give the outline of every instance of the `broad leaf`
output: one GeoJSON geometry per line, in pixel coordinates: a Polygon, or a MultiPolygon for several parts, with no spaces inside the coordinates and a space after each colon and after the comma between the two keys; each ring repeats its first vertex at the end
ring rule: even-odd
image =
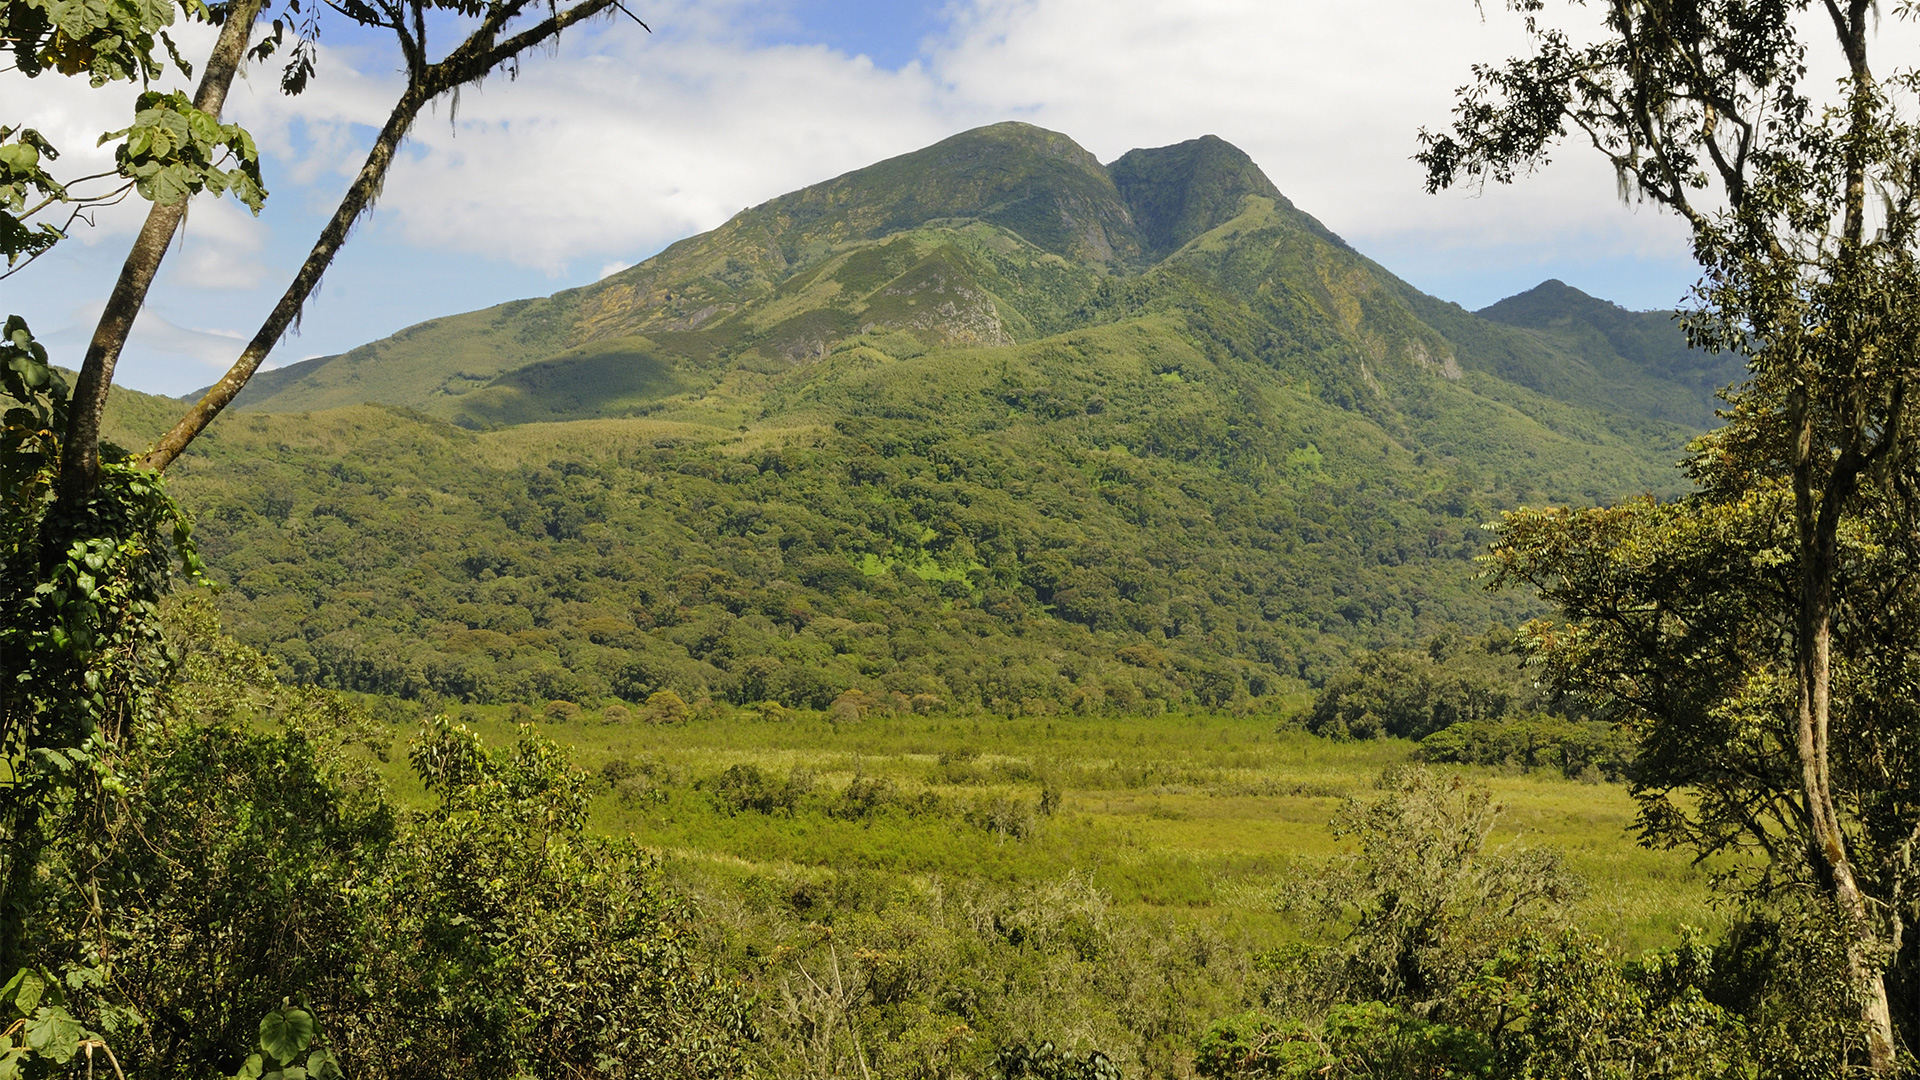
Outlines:
{"type": "Polygon", "coordinates": [[[344,1072],[333,1053],[324,1047],[311,1052],[306,1061],[306,1071],[311,1080],[344,1080],[344,1072]]]}
{"type": "Polygon", "coordinates": [[[311,1045],[314,1035],[314,1022],[311,1014],[302,1009],[290,1007],[271,1011],[262,1019],[259,1030],[260,1047],[280,1063],[292,1062],[311,1045]]]}
{"type": "Polygon", "coordinates": [[[0,991],[0,998],[11,1000],[19,1015],[24,1018],[32,1017],[47,986],[46,980],[38,972],[22,968],[0,991]]]}
{"type": "Polygon", "coordinates": [[[36,1054],[43,1055],[56,1063],[64,1063],[72,1058],[87,1033],[84,1027],[60,1006],[42,1006],[26,1027],[27,1044],[36,1054]]]}

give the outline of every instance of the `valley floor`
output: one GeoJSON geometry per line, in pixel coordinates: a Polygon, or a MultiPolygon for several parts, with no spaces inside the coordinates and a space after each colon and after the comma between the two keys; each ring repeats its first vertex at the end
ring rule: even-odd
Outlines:
{"type": "MultiPolygon", "coordinates": [[[[857,872],[899,879],[1023,883],[1080,875],[1121,909],[1248,923],[1288,937],[1285,921],[1272,914],[1272,885],[1317,869],[1346,850],[1328,824],[1347,797],[1368,797],[1384,769],[1415,759],[1415,744],[1401,740],[1338,742],[1288,729],[1273,716],[1175,713],[1158,717],[1010,719],[903,716],[836,725],[821,717],[697,719],[684,724],[606,723],[591,714],[568,724],[538,724],[539,733],[571,747],[577,764],[609,780],[595,807],[595,828],[665,854],[684,877],[739,878],[857,872]]],[[[1632,838],[1634,807],[1623,785],[1569,781],[1555,772],[1434,765],[1490,788],[1505,810],[1491,844],[1557,849],[1587,885],[1575,921],[1630,955],[1675,943],[1684,925],[1715,930],[1723,920],[1710,904],[1709,873],[1681,853],[1646,850],[1632,838]]],[[[517,732],[506,707],[469,707],[464,718],[493,745],[511,742],[517,732]]],[[[394,783],[408,783],[395,754],[394,783]]]]}

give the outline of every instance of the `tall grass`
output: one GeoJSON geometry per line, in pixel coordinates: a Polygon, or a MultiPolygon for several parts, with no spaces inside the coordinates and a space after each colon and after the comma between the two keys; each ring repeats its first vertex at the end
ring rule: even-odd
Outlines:
{"type": "MultiPolygon", "coordinates": [[[[1342,850],[1326,826],[1345,798],[1366,795],[1384,769],[1411,759],[1413,744],[1401,741],[1334,742],[1289,729],[1276,716],[1173,713],[1157,717],[1016,719],[911,715],[837,724],[821,714],[771,722],[747,713],[702,718],[683,724],[607,723],[590,713],[571,723],[537,725],[540,733],[570,746],[579,767],[612,777],[595,805],[594,827],[664,852],[686,878],[716,885],[760,874],[855,873],[908,882],[1030,883],[1080,875],[1111,897],[1117,910],[1244,925],[1263,938],[1290,934],[1265,900],[1273,883],[1311,871],[1342,850]],[[723,773],[748,765],[769,783],[798,793],[771,812],[733,807],[717,789],[723,773]],[[879,803],[852,808],[846,792],[857,781],[883,794],[879,803]],[[996,825],[995,813],[1018,817],[1013,826],[996,825]]],[[[1647,850],[1633,840],[1634,805],[1623,787],[1485,767],[1447,767],[1492,788],[1505,810],[1494,843],[1558,848],[1589,886],[1575,918],[1629,954],[1673,943],[1683,926],[1714,927],[1721,921],[1710,902],[1709,872],[1678,853],[1647,850]]],[[[511,740],[517,732],[503,707],[463,709],[467,721],[489,740],[511,740]]]]}

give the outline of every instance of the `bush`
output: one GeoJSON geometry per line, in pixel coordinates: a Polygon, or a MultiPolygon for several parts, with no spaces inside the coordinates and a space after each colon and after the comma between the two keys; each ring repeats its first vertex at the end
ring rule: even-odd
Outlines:
{"type": "Polygon", "coordinates": [[[641,802],[665,803],[668,797],[667,790],[675,780],[668,768],[656,759],[635,760],[616,757],[603,765],[600,775],[623,804],[631,806],[641,802]]]}
{"type": "Polygon", "coordinates": [[[894,782],[888,779],[857,776],[842,790],[839,800],[829,808],[830,816],[851,820],[864,820],[900,804],[899,792],[894,782]]]}
{"type": "Polygon", "coordinates": [[[711,782],[711,790],[720,805],[731,813],[752,812],[764,814],[784,813],[791,815],[812,786],[812,775],[796,768],[785,781],[778,781],[766,776],[759,768],[750,764],[739,764],[728,768],[711,782]]]}
{"type": "Polygon", "coordinates": [[[1416,756],[1425,761],[1468,764],[1516,766],[1530,771],[1539,768],[1555,769],[1571,779],[1591,777],[1618,780],[1628,777],[1636,749],[1631,735],[1603,722],[1569,720],[1550,716],[1536,715],[1509,719],[1462,722],[1430,734],[1422,740],[1416,756]]]}
{"type": "Polygon", "coordinates": [[[1547,704],[1515,658],[1502,651],[1501,635],[1491,633],[1478,646],[1463,644],[1456,635],[1444,633],[1431,640],[1425,650],[1385,649],[1359,653],[1327,681],[1314,700],[1305,725],[1313,733],[1336,738],[1422,738],[1457,723],[1497,719],[1518,713],[1541,711],[1547,704]]]}
{"type": "Polygon", "coordinates": [[[1004,1048],[997,1053],[992,1066],[993,1075],[1000,1080],[1122,1080],[1122,1072],[1106,1055],[1097,1050],[1088,1051],[1086,1055],[1079,1057],[1060,1051],[1049,1040],[1031,1048],[1021,1045],[1004,1048]]]}
{"type": "Polygon", "coordinates": [[[647,698],[644,715],[648,722],[658,724],[677,724],[686,722],[691,716],[691,709],[679,695],[671,690],[662,690],[653,693],[647,698]]]}
{"type": "Polygon", "coordinates": [[[205,606],[190,610],[172,650],[183,666],[111,761],[111,799],[72,798],[59,845],[47,852],[24,912],[34,968],[62,972],[75,1017],[120,1017],[102,1026],[127,1074],[169,1080],[228,1075],[259,1045],[262,1016],[312,1013],[332,1036],[331,1051],[355,1080],[593,1074],[630,1078],[738,1076],[752,1030],[747,998],[690,951],[692,912],[665,886],[657,862],[630,846],[586,835],[585,816],[593,785],[554,744],[533,737],[493,750],[443,716],[429,723],[408,755],[433,804],[416,812],[398,812],[374,778],[369,751],[386,747],[386,732],[339,695],[277,686],[265,658],[215,635],[205,606]],[[81,962],[105,950],[112,956],[111,979],[81,962]]]}

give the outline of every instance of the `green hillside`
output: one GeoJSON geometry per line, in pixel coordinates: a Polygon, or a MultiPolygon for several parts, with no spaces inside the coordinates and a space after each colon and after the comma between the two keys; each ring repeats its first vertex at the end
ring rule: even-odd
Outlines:
{"type": "Polygon", "coordinates": [[[1546,344],[1566,351],[1570,368],[1585,369],[1629,410],[1697,427],[1714,427],[1719,391],[1746,378],[1744,366],[1739,357],[1688,349],[1673,312],[1634,312],[1592,297],[1557,280],[1552,280],[1475,313],[1484,319],[1532,331],[1546,344]]]}
{"type": "MultiPolygon", "coordinates": [[[[1293,206],[1240,150],[1214,137],[1125,155],[1106,168],[1063,135],[1008,122],[982,128],[768,202],[591,286],[431,321],[346,353],[260,374],[239,400],[242,408],[283,411],[378,403],[407,406],[474,428],[531,420],[638,414],[672,393],[705,390],[743,368],[774,374],[818,359],[849,337],[892,329],[910,334],[929,347],[1023,343],[1136,311],[1154,295],[1198,289],[1253,318],[1268,361],[1345,406],[1364,402],[1388,365],[1425,364],[1447,373],[1476,369],[1565,402],[1696,428],[1712,422],[1692,376],[1704,363],[1685,354],[1677,329],[1636,324],[1633,333],[1567,331],[1569,297],[1539,298],[1524,319],[1490,308],[1485,319],[1418,293],[1293,206]],[[618,392],[583,396],[573,388],[605,384],[618,392]]],[[[1580,328],[1609,305],[1583,297],[1580,328]]]]}
{"type": "MultiPolygon", "coordinates": [[[[234,630],[303,680],[363,690],[487,701],[642,701],[668,688],[688,702],[825,707],[849,693],[928,708],[1153,712],[1180,703],[1242,708],[1320,682],[1348,652],[1526,616],[1523,597],[1484,593],[1472,578],[1484,522],[1515,505],[1679,490],[1672,463],[1701,420],[1694,388],[1711,368],[1611,307],[1564,289],[1480,317],[1416,292],[1296,209],[1240,151],[1215,138],[1131,153],[1105,168],[1062,135],[1004,123],[773,200],[593,286],[434,321],[346,354],[268,373],[176,470],[234,630]]],[[[126,397],[129,440],[146,423],[126,397]]]]}

